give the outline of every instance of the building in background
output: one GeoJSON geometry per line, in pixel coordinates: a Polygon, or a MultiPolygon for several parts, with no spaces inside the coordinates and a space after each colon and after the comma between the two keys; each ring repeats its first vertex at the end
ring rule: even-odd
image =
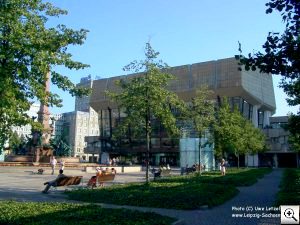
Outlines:
{"type": "Polygon", "coordinates": [[[55,137],[57,136],[61,137],[63,136],[65,131],[64,126],[65,120],[63,112],[62,114],[53,114],[50,116],[51,122],[53,126],[53,134],[51,134],[55,137]]]}
{"type": "Polygon", "coordinates": [[[278,117],[270,117],[270,125],[265,127],[263,130],[267,138],[267,145],[270,150],[263,154],[259,154],[260,167],[261,166],[284,167],[297,167],[297,153],[291,149],[288,142],[289,136],[289,132],[283,128],[287,125],[288,121],[288,116],[280,116],[278,117]]]}
{"type": "MultiPolygon", "coordinates": [[[[23,137],[22,136],[25,138],[27,137],[31,137],[32,128],[30,124],[26,124],[28,125],[20,126],[12,126],[12,132],[13,132],[17,133],[19,137],[23,137]]],[[[27,115],[32,118],[37,118],[38,116],[38,112],[40,108],[40,105],[36,103],[35,103],[31,105],[29,111],[26,112],[27,115]]]]}
{"type": "MultiPolygon", "coordinates": [[[[81,98],[76,97],[75,102],[75,111],[65,113],[57,114],[50,114],[50,123],[53,128],[52,138],[61,138],[65,139],[68,144],[71,148],[72,156],[81,158],[83,162],[84,161],[96,162],[99,156],[99,152],[87,153],[84,152],[84,148],[86,147],[85,136],[99,136],[99,131],[98,114],[90,107],[89,102],[90,96],[86,96],[81,98]]],[[[19,127],[12,127],[13,132],[17,133],[20,138],[22,136],[27,137],[31,137],[31,125],[26,125],[19,127]]],[[[90,76],[81,79],[80,83],[76,85],[79,87],[91,88],[93,84],[93,81],[90,76]]],[[[38,117],[38,112],[40,108],[40,104],[33,104],[28,112],[27,111],[28,116],[36,118],[38,117]]]]}
{"type": "MultiPolygon", "coordinates": [[[[99,152],[90,152],[86,153],[83,149],[87,146],[85,140],[85,136],[99,136],[98,114],[91,108],[89,102],[91,96],[87,96],[80,98],[76,96],[75,103],[75,111],[64,113],[56,117],[55,128],[56,135],[60,135],[64,137],[68,143],[71,148],[72,152],[72,156],[79,157],[82,161],[97,162],[99,156],[99,152]]],[[[77,84],[77,87],[91,88],[93,84],[93,81],[90,76],[81,79],[79,84],[77,84]]]]}
{"type": "MultiPolygon", "coordinates": [[[[254,71],[243,71],[238,70],[238,62],[233,58],[224,59],[174,67],[171,67],[168,72],[174,75],[176,79],[170,82],[169,89],[177,94],[184,101],[189,102],[195,96],[196,92],[202,85],[206,85],[213,91],[216,102],[224,96],[228,97],[232,107],[237,106],[242,114],[251,121],[257,127],[263,128],[270,125],[269,117],[274,113],[276,108],[274,92],[272,80],[272,76],[254,71]]],[[[90,105],[99,115],[100,137],[87,137],[88,146],[99,149],[98,151],[109,153],[110,157],[114,157],[118,156],[123,157],[129,156],[141,164],[146,158],[146,146],[142,144],[131,143],[130,140],[122,140],[123,144],[116,145],[112,138],[112,132],[117,123],[124,115],[121,113],[114,102],[113,104],[104,92],[108,90],[118,90],[114,83],[116,80],[129,78],[133,76],[140,76],[144,74],[131,74],[127,75],[95,80],[93,84],[93,91],[90,101],[90,105]]],[[[158,129],[154,130],[151,145],[151,160],[152,164],[157,165],[161,163],[168,163],[171,165],[179,165],[183,166],[197,163],[199,157],[197,145],[197,137],[193,136],[193,131],[187,136],[178,140],[171,139],[167,137],[160,125],[158,129]]],[[[247,156],[248,166],[259,166],[258,155],[253,156],[247,156]]],[[[212,162],[213,149],[207,149],[207,155],[201,156],[201,158],[210,160],[211,167],[216,163],[212,162]]]]}

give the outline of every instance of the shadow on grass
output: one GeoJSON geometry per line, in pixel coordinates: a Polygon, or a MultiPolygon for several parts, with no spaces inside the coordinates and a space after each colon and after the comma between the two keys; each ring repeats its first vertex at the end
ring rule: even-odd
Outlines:
{"type": "Polygon", "coordinates": [[[197,209],[204,205],[211,207],[222,203],[236,195],[238,191],[234,186],[230,185],[224,186],[225,185],[194,183],[196,182],[186,183],[175,182],[167,183],[167,181],[159,183],[155,182],[148,184],[130,184],[123,186],[117,185],[110,187],[101,189],[89,190],[80,190],[68,192],[67,193],[70,199],[89,202],[98,202],[122,205],[128,205],[163,208],[184,209],[197,209]]]}
{"type": "Polygon", "coordinates": [[[184,176],[174,176],[149,183],[150,184],[133,183],[125,185],[114,185],[110,187],[92,190],[79,190],[68,192],[66,193],[70,199],[81,201],[92,202],[105,203],[121,205],[128,205],[160,208],[183,209],[198,209],[202,206],[212,207],[221,204],[235,196],[238,193],[237,186],[246,186],[254,184],[258,178],[271,171],[270,169],[248,169],[244,170],[234,170],[229,172],[227,176],[222,176],[208,173],[201,176],[196,174],[184,176]]]}
{"type": "Polygon", "coordinates": [[[269,168],[262,168],[258,169],[228,169],[227,174],[226,176],[220,176],[220,171],[206,172],[201,175],[199,173],[191,174],[191,175],[172,177],[159,180],[156,182],[175,182],[194,183],[198,183],[221,184],[225,185],[230,184],[237,187],[242,186],[248,186],[252,185],[257,182],[258,179],[262,178],[265,174],[269,173],[273,170],[269,168]]]}
{"type": "Polygon", "coordinates": [[[144,213],[136,211],[123,209],[105,209],[95,205],[86,205],[62,203],[29,203],[9,201],[4,201],[0,203],[0,224],[13,225],[19,225],[23,224],[30,225],[70,225],[68,224],[84,225],[88,224],[93,225],[99,224],[104,225],[118,224],[123,225],[137,225],[141,224],[146,225],[159,224],[167,225],[172,224],[176,219],[162,216],[154,213],[144,213]]]}

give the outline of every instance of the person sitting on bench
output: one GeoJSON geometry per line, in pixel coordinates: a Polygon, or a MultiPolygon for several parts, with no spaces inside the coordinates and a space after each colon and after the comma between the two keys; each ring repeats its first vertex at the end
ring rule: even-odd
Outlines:
{"type": "Polygon", "coordinates": [[[97,186],[97,176],[100,176],[102,173],[102,169],[101,167],[97,167],[96,170],[96,175],[91,177],[89,181],[88,182],[87,186],[91,187],[93,188],[97,186]]]}
{"type": "Polygon", "coordinates": [[[60,169],[59,171],[59,175],[57,176],[55,180],[49,181],[44,183],[44,185],[48,185],[45,187],[45,189],[41,192],[45,194],[48,193],[48,189],[49,190],[51,186],[56,186],[56,184],[58,180],[59,179],[63,177],[68,177],[63,174],[63,170],[60,169]]]}

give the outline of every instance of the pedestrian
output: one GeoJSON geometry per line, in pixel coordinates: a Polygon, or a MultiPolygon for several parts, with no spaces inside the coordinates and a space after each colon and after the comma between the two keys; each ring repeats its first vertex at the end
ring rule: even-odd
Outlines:
{"type": "Polygon", "coordinates": [[[225,176],[226,172],[226,163],[224,157],[221,161],[220,168],[221,166],[221,175],[224,176],[225,176]]]}
{"type": "Polygon", "coordinates": [[[63,159],[61,159],[59,164],[60,168],[60,170],[64,171],[65,163],[63,159]]]}
{"type": "Polygon", "coordinates": [[[50,159],[50,165],[52,169],[52,173],[51,173],[53,176],[57,162],[56,158],[54,157],[56,156],[52,156],[50,159]]]}

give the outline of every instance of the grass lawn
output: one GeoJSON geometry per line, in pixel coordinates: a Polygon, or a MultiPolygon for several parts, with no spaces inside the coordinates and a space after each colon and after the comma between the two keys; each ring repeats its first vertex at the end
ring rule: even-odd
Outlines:
{"type": "Polygon", "coordinates": [[[283,178],[280,185],[280,190],[277,195],[276,204],[277,206],[282,205],[299,205],[300,203],[300,169],[286,169],[283,174],[283,178]]]}
{"type": "Polygon", "coordinates": [[[0,201],[0,224],[11,225],[24,225],[22,224],[31,225],[69,225],[73,224],[80,225],[99,225],[97,224],[106,225],[116,224],[121,225],[169,225],[176,221],[175,219],[158,215],[154,213],[144,213],[130,210],[120,209],[105,209],[95,205],[90,204],[86,205],[63,203],[32,203],[26,202],[4,201],[0,201]]]}
{"type": "Polygon", "coordinates": [[[197,209],[205,205],[211,207],[221,204],[235,196],[238,192],[236,186],[242,186],[254,184],[258,178],[271,171],[271,169],[231,169],[226,176],[220,176],[219,173],[212,172],[203,174],[202,176],[195,174],[184,176],[173,176],[168,178],[155,181],[148,184],[142,183],[136,183],[124,185],[114,185],[109,187],[91,190],[84,189],[66,192],[70,199],[91,202],[97,202],[124,205],[128,205],[163,208],[184,209],[197,209]]]}

